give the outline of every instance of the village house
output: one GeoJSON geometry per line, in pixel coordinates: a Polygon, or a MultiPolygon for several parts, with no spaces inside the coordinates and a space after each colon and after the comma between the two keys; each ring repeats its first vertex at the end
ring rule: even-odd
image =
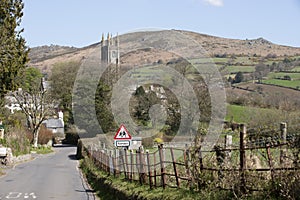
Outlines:
{"type": "Polygon", "coordinates": [[[56,117],[50,118],[44,121],[43,122],[42,124],[49,130],[51,130],[55,136],[64,136],[64,129],[63,112],[61,111],[58,112],[58,117],[56,117]]]}

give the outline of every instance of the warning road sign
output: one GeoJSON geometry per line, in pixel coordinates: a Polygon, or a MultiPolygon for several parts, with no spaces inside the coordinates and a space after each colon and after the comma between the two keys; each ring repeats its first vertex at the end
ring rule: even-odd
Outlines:
{"type": "Polygon", "coordinates": [[[121,125],[119,129],[114,137],[114,140],[130,140],[131,138],[131,136],[127,130],[124,125],[121,125]]]}

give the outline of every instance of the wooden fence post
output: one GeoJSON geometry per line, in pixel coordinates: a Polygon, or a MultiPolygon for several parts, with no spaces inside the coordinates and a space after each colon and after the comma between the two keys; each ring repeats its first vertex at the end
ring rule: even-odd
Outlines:
{"type": "Polygon", "coordinates": [[[225,159],[228,163],[231,159],[231,152],[230,150],[232,146],[232,135],[226,135],[225,138],[225,145],[226,155],[226,159],[225,159]]]}
{"type": "Polygon", "coordinates": [[[245,193],[246,191],[246,182],[245,178],[246,160],[246,154],[245,149],[246,143],[245,138],[246,140],[246,126],[244,124],[240,124],[240,178],[241,182],[240,186],[241,192],[245,193]]]}
{"type": "Polygon", "coordinates": [[[140,183],[143,184],[145,183],[145,164],[144,149],[141,147],[143,146],[139,147],[139,166],[137,167],[141,168],[139,170],[140,183]]]}
{"type": "Polygon", "coordinates": [[[179,182],[177,170],[176,165],[176,161],[174,157],[174,155],[173,148],[170,148],[170,151],[172,159],[173,167],[175,176],[176,182],[177,187],[180,188],[180,183],[179,182]]]}
{"type": "Polygon", "coordinates": [[[274,184],[274,174],[273,163],[271,154],[270,149],[270,144],[267,144],[266,146],[266,150],[267,154],[268,162],[271,173],[272,184],[273,182],[274,184]]]}
{"type": "MultiPolygon", "coordinates": [[[[287,123],[282,122],[280,125],[281,136],[281,140],[284,145],[287,141],[286,142],[287,134],[287,123]]],[[[285,147],[279,147],[281,148],[280,153],[280,165],[284,164],[285,162],[286,155],[286,151],[285,147]],[[285,149],[282,149],[283,148],[285,149]]]]}
{"type": "Polygon", "coordinates": [[[119,172],[118,161],[119,154],[118,149],[114,149],[113,160],[112,158],[113,162],[113,164],[114,170],[113,168],[114,177],[116,177],[119,172]]]}
{"type": "Polygon", "coordinates": [[[100,153],[101,159],[101,165],[100,163],[101,169],[105,171],[105,155],[104,157],[105,153],[104,155],[104,150],[101,150],[101,155],[100,153]]]}
{"type": "Polygon", "coordinates": [[[102,150],[101,150],[98,152],[99,156],[98,154],[99,158],[99,164],[98,168],[102,169],[102,150]]]}
{"type": "Polygon", "coordinates": [[[193,187],[193,183],[190,171],[190,164],[191,166],[190,159],[190,152],[186,144],[184,155],[184,158],[186,170],[186,173],[188,177],[189,183],[189,188],[191,189],[193,187]]]}
{"type": "Polygon", "coordinates": [[[95,152],[95,164],[98,169],[99,169],[99,164],[100,166],[99,159],[100,159],[99,156],[99,151],[98,148],[95,152]]]}
{"type": "Polygon", "coordinates": [[[152,181],[151,170],[151,166],[149,154],[149,152],[147,149],[146,153],[147,161],[148,173],[149,181],[150,189],[152,189],[152,181]]]}
{"type": "Polygon", "coordinates": [[[126,149],[124,150],[125,156],[126,169],[125,173],[126,171],[126,175],[125,175],[129,181],[130,177],[130,169],[128,159],[128,153],[127,155],[128,150],[126,149]]]}
{"type": "Polygon", "coordinates": [[[137,173],[136,174],[138,175],[138,179],[141,184],[140,173],[140,158],[139,160],[140,155],[139,151],[136,151],[135,158],[136,163],[135,164],[135,168],[137,173]]]}
{"type": "Polygon", "coordinates": [[[203,162],[203,157],[202,156],[201,145],[198,151],[198,154],[200,167],[200,171],[202,172],[204,167],[203,162]]]}
{"type": "Polygon", "coordinates": [[[105,172],[108,172],[109,171],[108,167],[109,167],[108,159],[108,155],[107,151],[104,151],[103,155],[104,161],[104,166],[105,172]]]}
{"type": "Polygon", "coordinates": [[[164,160],[165,162],[164,153],[163,144],[161,144],[158,146],[159,150],[160,163],[161,169],[161,183],[163,188],[165,189],[166,183],[165,169],[164,160]]]}
{"type": "Polygon", "coordinates": [[[127,151],[125,148],[121,151],[119,152],[123,152],[119,155],[121,156],[121,160],[123,167],[125,179],[128,179],[127,174],[127,169],[128,171],[127,164],[127,151]]]}
{"type": "Polygon", "coordinates": [[[131,162],[130,171],[130,177],[129,175],[131,182],[133,179],[133,166],[134,168],[133,163],[134,163],[133,158],[134,160],[133,156],[133,152],[131,150],[130,153],[130,164],[131,162]]]}
{"type": "Polygon", "coordinates": [[[112,174],[116,175],[114,173],[115,168],[113,158],[112,152],[110,149],[109,153],[110,151],[109,156],[109,172],[110,176],[112,174]]]}
{"type": "Polygon", "coordinates": [[[157,167],[156,158],[156,153],[157,153],[156,151],[153,155],[153,164],[154,162],[153,166],[154,172],[153,171],[154,181],[154,186],[157,187],[157,183],[156,172],[156,165],[157,167]]]}

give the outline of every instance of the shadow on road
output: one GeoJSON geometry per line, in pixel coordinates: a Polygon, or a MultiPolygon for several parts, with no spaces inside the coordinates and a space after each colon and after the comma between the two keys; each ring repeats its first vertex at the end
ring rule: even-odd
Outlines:
{"type": "Polygon", "coordinates": [[[65,148],[72,147],[76,147],[76,145],[68,144],[55,144],[54,143],[53,148],[65,148]]]}
{"type": "MultiPolygon", "coordinates": [[[[76,145],[66,144],[57,144],[53,145],[53,148],[56,149],[61,149],[70,148],[74,148],[78,147],[76,145]]],[[[70,160],[78,160],[76,156],[76,153],[72,154],[69,154],[68,157],[70,160]]]]}
{"type": "Polygon", "coordinates": [[[71,154],[67,156],[70,158],[68,159],[73,160],[78,160],[76,156],[76,154],[71,154]]]}
{"type": "Polygon", "coordinates": [[[94,193],[96,191],[89,189],[87,189],[83,191],[81,190],[74,190],[77,192],[92,193],[94,193]]]}

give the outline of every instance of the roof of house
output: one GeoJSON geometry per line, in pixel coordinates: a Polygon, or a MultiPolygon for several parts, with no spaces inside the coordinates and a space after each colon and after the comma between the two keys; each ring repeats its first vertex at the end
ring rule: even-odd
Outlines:
{"type": "Polygon", "coordinates": [[[52,118],[45,120],[44,123],[45,124],[47,128],[63,128],[64,126],[63,121],[60,119],[55,118],[52,118]]]}

